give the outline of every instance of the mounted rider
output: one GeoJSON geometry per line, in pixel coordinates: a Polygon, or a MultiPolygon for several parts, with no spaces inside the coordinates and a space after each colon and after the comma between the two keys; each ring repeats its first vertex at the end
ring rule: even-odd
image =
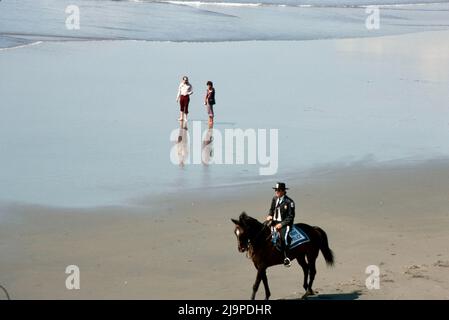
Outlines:
{"type": "Polygon", "coordinates": [[[273,188],[275,191],[275,195],[272,200],[270,209],[269,210],[269,214],[266,219],[268,221],[272,221],[272,225],[274,225],[274,229],[280,233],[281,237],[281,245],[284,256],[284,266],[288,267],[292,264],[288,256],[288,252],[290,241],[289,232],[292,227],[295,216],[295,205],[293,200],[286,195],[286,191],[287,189],[285,183],[279,182],[273,188]]]}

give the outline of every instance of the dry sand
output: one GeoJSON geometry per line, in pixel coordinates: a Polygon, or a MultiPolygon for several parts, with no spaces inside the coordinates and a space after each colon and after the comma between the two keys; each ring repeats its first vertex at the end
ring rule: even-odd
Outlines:
{"type": "MultiPolygon", "coordinates": [[[[262,219],[267,211],[272,195],[271,184],[260,184],[255,186],[232,189],[215,189],[201,194],[193,192],[180,196],[168,195],[155,201],[143,199],[134,206],[84,209],[64,209],[19,205],[8,205],[0,208],[0,284],[7,288],[12,299],[106,299],[249,299],[256,271],[248,259],[237,251],[237,245],[230,220],[244,210],[250,215],[262,219]],[[65,287],[65,267],[72,264],[79,266],[81,274],[81,289],[68,291],[65,287]]],[[[328,233],[330,244],[336,255],[335,268],[327,268],[320,253],[317,267],[318,271],[314,287],[319,293],[316,299],[449,299],[449,160],[436,160],[423,163],[397,163],[326,168],[312,172],[308,178],[293,178],[286,182],[290,185],[289,195],[297,202],[297,221],[321,226],[328,233]],[[380,290],[368,290],[365,286],[365,268],[369,265],[377,265],[381,271],[380,290]]],[[[298,298],[302,295],[302,271],[295,262],[290,270],[280,266],[269,268],[268,275],[273,299],[298,298]]],[[[257,298],[264,297],[262,288],[257,298]]]]}

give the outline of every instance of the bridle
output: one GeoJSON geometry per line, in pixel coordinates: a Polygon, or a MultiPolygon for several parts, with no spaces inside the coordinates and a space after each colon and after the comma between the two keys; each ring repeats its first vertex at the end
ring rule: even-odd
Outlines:
{"type": "MultiPolygon", "coordinates": [[[[268,226],[269,228],[272,222],[270,221],[264,221],[263,224],[262,228],[260,229],[253,239],[253,243],[255,243],[263,233],[268,226]]],[[[252,255],[253,250],[254,246],[252,244],[250,239],[247,239],[247,256],[249,259],[252,255]]],[[[265,241],[269,240],[271,236],[271,234],[270,233],[266,239],[265,237],[265,241]]]]}

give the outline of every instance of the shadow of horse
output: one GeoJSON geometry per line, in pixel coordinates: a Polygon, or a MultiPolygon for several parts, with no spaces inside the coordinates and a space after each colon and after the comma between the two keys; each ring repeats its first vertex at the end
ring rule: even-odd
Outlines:
{"type": "MultiPolygon", "coordinates": [[[[357,300],[362,294],[361,290],[357,290],[355,291],[346,293],[326,294],[318,294],[311,296],[309,296],[305,299],[310,300],[322,300],[320,301],[329,300],[357,300]]],[[[283,300],[301,300],[305,298],[286,298],[284,299],[280,299],[283,300]]]]}

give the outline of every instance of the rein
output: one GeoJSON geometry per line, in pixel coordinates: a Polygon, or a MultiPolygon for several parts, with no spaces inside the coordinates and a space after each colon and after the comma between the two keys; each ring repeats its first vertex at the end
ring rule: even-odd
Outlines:
{"type": "Polygon", "coordinates": [[[254,240],[257,240],[264,231],[268,226],[268,223],[264,222],[262,227],[261,229],[255,237],[254,240]]]}

